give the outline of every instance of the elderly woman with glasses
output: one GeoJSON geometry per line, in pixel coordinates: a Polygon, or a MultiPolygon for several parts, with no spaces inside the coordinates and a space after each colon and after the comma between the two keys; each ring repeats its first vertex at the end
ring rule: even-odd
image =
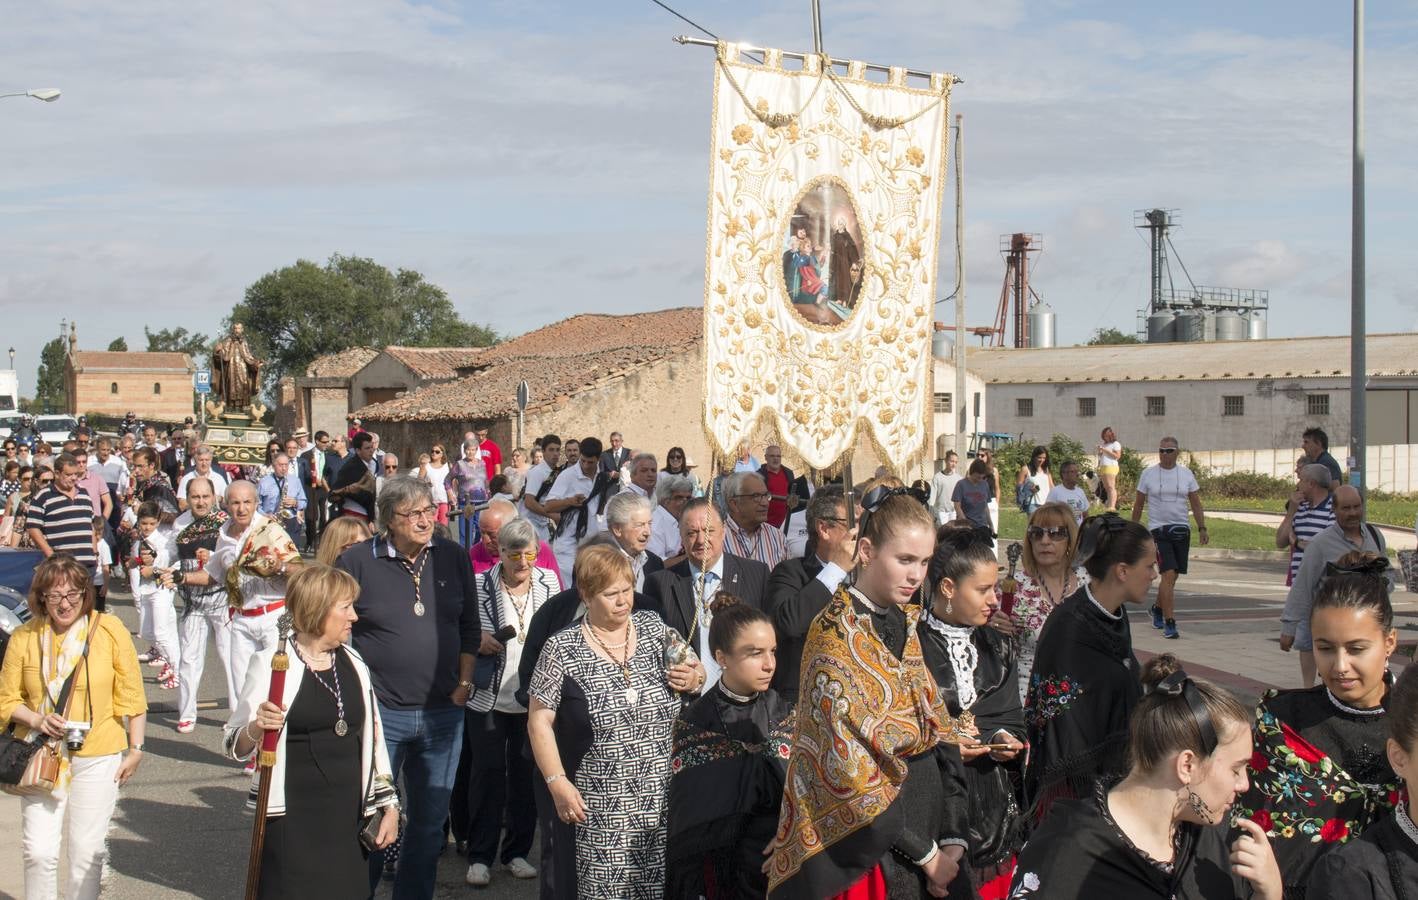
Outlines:
{"type": "Polygon", "coordinates": [[[1018,683],[1021,700],[1026,697],[1039,635],[1049,616],[1062,601],[1088,583],[1089,577],[1083,567],[1074,564],[1078,542],[1078,526],[1071,510],[1065,504],[1054,502],[1040,507],[1030,516],[1022,553],[1022,570],[1016,576],[1017,585],[1011,603],[999,585],[996,589],[999,606],[989,622],[992,626],[1011,637],[1018,663],[1018,683]]]}
{"type": "Polygon", "coordinates": [[[94,612],[95,597],[90,569],[68,554],[57,553],[36,567],[27,605],[33,618],[11,636],[0,672],[0,721],[18,727],[18,736],[37,734],[59,753],[59,768],[52,792],[22,796],[20,806],[27,897],[57,897],[61,846],[67,859],[64,896],[76,900],[98,897],[107,855],[106,838],[120,787],[135,773],[142,760],[147,708],[137,653],[126,626],[114,615],[94,612]]]}
{"type": "Polygon", "coordinates": [[[498,562],[479,576],[481,643],[474,672],[472,695],[466,708],[464,752],[453,797],[467,799],[462,809],[456,799],[452,811],[453,832],[460,842],[466,841],[468,859],[467,884],[487,886],[501,843],[500,860],[514,878],[534,878],[538,872],[527,861],[536,825],[533,769],[527,742],[528,711],[516,698],[519,667],[532,615],[561,590],[558,572],[536,565],[541,544],[534,527],[526,519],[514,517],[502,523],[497,532],[498,562]]]}

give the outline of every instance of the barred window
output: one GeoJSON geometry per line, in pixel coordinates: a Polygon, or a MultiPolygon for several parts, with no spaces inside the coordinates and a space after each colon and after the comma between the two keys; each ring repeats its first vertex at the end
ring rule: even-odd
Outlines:
{"type": "Polygon", "coordinates": [[[1147,396],[1145,399],[1145,415],[1150,417],[1165,416],[1166,412],[1166,398],[1163,396],[1147,396]]]}
{"type": "Polygon", "coordinates": [[[1096,417],[1096,398],[1090,397],[1081,397],[1077,399],[1078,411],[1078,416],[1083,418],[1096,417]]]}
{"type": "Polygon", "coordinates": [[[1228,417],[1244,416],[1244,396],[1240,395],[1223,395],[1223,406],[1222,415],[1228,417]]]}
{"type": "Polygon", "coordinates": [[[1016,415],[1021,418],[1032,417],[1034,411],[1032,398],[1016,398],[1016,415]]]}
{"type": "Polygon", "coordinates": [[[935,393],[933,401],[933,412],[940,414],[948,414],[952,412],[952,395],[949,393],[935,393]]]}
{"type": "Polygon", "coordinates": [[[1328,416],[1330,413],[1330,394],[1308,394],[1306,397],[1306,413],[1310,416],[1328,416]]]}

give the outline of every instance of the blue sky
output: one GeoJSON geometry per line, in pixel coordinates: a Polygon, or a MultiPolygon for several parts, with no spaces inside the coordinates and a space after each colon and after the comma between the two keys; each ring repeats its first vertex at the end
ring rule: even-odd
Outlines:
{"type": "MultiPolygon", "coordinates": [[[[0,101],[0,309],[26,392],[32,387],[39,346],[57,332],[60,317],[77,318],[81,347],[101,349],[120,334],[141,350],[143,325],[212,331],[253,280],[287,263],[343,252],[418,270],[447,289],[464,316],[515,334],[580,311],[629,312],[701,303],[712,51],[670,43],[689,28],[646,0],[568,3],[408,3],[374,0],[187,4],[134,0],[121,5],[65,1],[11,8],[0,42],[0,92],[58,85],[65,95],[53,105],[19,98],[0,101]]],[[[1175,246],[1198,283],[1271,290],[1273,336],[1347,332],[1349,284],[1349,3],[1263,0],[1177,4],[1001,0],[823,0],[825,48],[835,56],[960,73],[953,109],[966,117],[968,320],[991,320],[1003,272],[998,235],[1019,230],[1044,234],[1034,285],[1059,313],[1059,341],[1082,342],[1097,326],[1131,329],[1147,288],[1147,250],[1132,228],[1133,210],[1157,205],[1182,210],[1175,246]]],[[[1412,243],[1418,221],[1418,103],[1418,0],[1368,4],[1369,331],[1414,330],[1418,317],[1412,243]]],[[[671,5],[726,38],[797,50],[811,43],[808,3],[678,0],[671,5]]],[[[945,295],[954,281],[948,224],[939,280],[945,295]]]]}

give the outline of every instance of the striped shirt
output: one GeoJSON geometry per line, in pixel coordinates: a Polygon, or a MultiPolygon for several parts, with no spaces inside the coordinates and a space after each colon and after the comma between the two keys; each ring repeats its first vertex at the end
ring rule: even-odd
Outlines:
{"type": "Polygon", "coordinates": [[[786,539],[779,529],[764,523],[760,526],[756,535],[751,535],[736,523],[730,516],[725,521],[725,536],[724,549],[731,554],[740,558],[756,560],[768,566],[770,570],[787,558],[786,539]]]}
{"type": "Polygon", "coordinates": [[[72,499],[51,486],[43,491],[29,503],[26,527],[40,530],[54,553],[68,553],[92,569],[98,564],[94,546],[93,505],[89,495],[83,488],[77,488],[72,499]]]}
{"type": "MultiPolygon", "coordinates": [[[[1302,500],[1293,519],[1292,526],[1295,540],[1309,543],[1317,534],[1336,522],[1333,507],[1333,496],[1329,495],[1319,506],[1311,507],[1307,501],[1302,500]]],[[[1303,560],[1304,550],[1293,547],[1290,559],[1288,585],[1293,582],[1303,560]]]]}

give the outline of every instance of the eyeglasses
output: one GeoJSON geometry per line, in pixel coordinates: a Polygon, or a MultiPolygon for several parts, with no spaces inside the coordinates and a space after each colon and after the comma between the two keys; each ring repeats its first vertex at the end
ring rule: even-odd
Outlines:
{"type": "Polygon", "coordinates": [[[1030,526],[1027,530],[1027,534],[1031,539],[1036,540],[1046,537],[1054,541],[1066,541],[1068,538],[1068,529],[1061,526],[1048,527],[1036,526],[1030,526]]]}
{"type": "Polygon", "coordinates": [[[442,456],[444,451],[436,449],[430,452],[432,456],[442,456]]]}
{"type": "Polygon", "coordinates": [[[841,525],[845,527],[848,523],[847,519],[843,517],[827,516],[822,516],[817,521],[841,525]]]}
{"type": "Polygon", "coordinates": [[[772,497],[768,491],[742,494],[737,495],[734,499],[739,500],[747,499],[757,503],[766,502],[772,497]]]}
{"type": "Polygon", "coordinates": [[[538,551],[533,551],[509,552],[503,551],[500,555],[503,560],[518,560],[528,563],[533,563],[538,558],[538,551]]]}
{"type": "Polygon", "coordinates": [[[39,479],[39,484],[44,485],[48,485],[53,483],[53,476],[48,478],[43,478],[39,479]]]}
{"type": "Polygon", "coordinates": [[[1159,454],[1174,454],[1178,452],[1176,448],[1159,448],[1158,451],[1159,454]]]}
{"type": "Polygon", "coordinates": [[[397,464],[385,464],[383,468],[385,472],[397,472],[398,468],[397,464]]]}
{"type": "Polygon", "coordinates": [[[428,506],[428,507],[406,512],[395,512],[394,515],[411,521],[433,519],[436,517],[437,511],[436,507],[428,506]]]}
{"type": "Polygon", "coordinates": [[[77,605],[82,601],[84,594],[76,591],[72,591],[67,593],[47,593],[45,596],[46,603],[52,606],[73,606],[77,605]]]}

